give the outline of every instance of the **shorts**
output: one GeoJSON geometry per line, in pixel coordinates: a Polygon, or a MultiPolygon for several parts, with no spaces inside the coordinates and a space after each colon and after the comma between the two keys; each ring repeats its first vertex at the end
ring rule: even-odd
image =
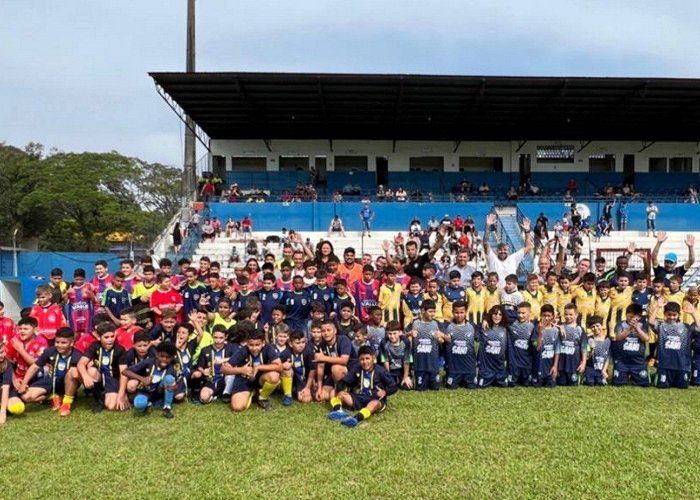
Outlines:
{"type": "Polygon", "coordinates": [[[47,394],[65,395],[65,378],[63,377],[55,380],[55,387],[54,384],[54,379],[51,377],[42,377],[37,379],[28,386],[31,388],[37,388],[44,389],[47,394]]]}
{"type": "Polygon", "coordinates": [[[189,383],[189,381],[184,377],[180,377],[177,382],[175,392],[175,394],[186,394],[188,389],[189,383]]]}
{"type": "Polygon", "coordinates": [[[556,380],[552,375],[542,376],[533,376],[530,382],[530,386],[538,388],[543,387],[552,388],[556,387],[556,380]]]}
{"type": "Polygon", "coordinates": [[[508,382],[510,386],[519,385],[525,386],[529,386],[532,379],[531,372],[529,368],[521,368],[513,367],[509,369],[509,373],[508,382]]]}
{"type": "Polygon", "coordinates": [[[418,391],[435,390],[439,390],[440,383],[439,376],[438,372],[434,372],[416,371],[416,380],[415,389],[418,391]]]}
{"type": "Polygon", "coordinates": [[[602,371],[587,367],[585,371],[584,378],[584,384],[588,386],[601,386],[607,384],[606,377],[602,372],[602,371]]]}
{"type": "Polygon", "coordinates": [[[213,392],[214,396],[218,396],[222,395],[225,388],[225,380],[222,376],[216,383],[213,379],[206,382],[203,387],[210,388],[213,392]]]}
{"type": "Polygon", "coordinates": [[[322,381],[322,386],[333,387],[335,388],[335,384],[336,385],[330,372],[324,374],[322,381]]]}
{"type": "Polygon", "coordinates": [[[493,385],[497,385],[501,387],[508,387],[508,377],[505,369],[495,370],[480,370],[478,380],[478,388],[485,388],[493,385]]]}
{"type": "Polygon", "coordinates": [[[557,378],[557,385],[564,386],[579,386],[579,377],[578,373],[574,372],[564,372],[560,371],[557,378]]]}
{"type": "Polygon", "coordinates": [[[687,389],[689,384],[689,372],[680,370],[665,370],[659,369],[657,372],[657,387],[662,389],[667,388],[672,388],[687,389]]]}
{"type": "Polygon", "coordinates": [[[691,363],[691,376],[690,385],[700,385],[700,358],[693,357],[691,363]]]}
{"type": "Polygon", "coordinates": [[[110,375],[101,375],[101,379],[97,382],[96,386],[105,394],[112,393],[117,393],[119,390],[119,381],[114,377],[110,375]]]}
{"type": "Polygon", "coordinates": [[[632,367],[627,367],[619,364],[614,367],[612,384],[616,386],[626,385],[628,383],[628,379],[631,378],[634,385],[645,387],[650,386],[649,374],[647,366],[643,365],[632,367]]]}
{"type": "Polygon", "coordinates": [[[456,389],[460,387],[465,387],[471,389],[476,388],[477,384],[477,379],[476,372],[470,373],[462,373],[454,374],[447,372],[445,380],[445,385],[447,389],[456,389]]]}
{"type": "Polygon", "coordinates": [[[380,412],[384,410],[386,406],[386,397],[383,401],[378,399],[372,395],[360,394],[352,393],[350,395],[352,399],[352,411],[358,411],[363,408],[364,408],[372,401],[376,401],[380,403],[380,409],[376,412],[380,412]]]}

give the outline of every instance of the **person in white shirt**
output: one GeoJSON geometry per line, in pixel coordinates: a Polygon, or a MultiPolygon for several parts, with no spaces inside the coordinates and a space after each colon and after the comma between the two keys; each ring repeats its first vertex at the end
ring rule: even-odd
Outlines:
{"type": "Polygon", "coordinates": [[[495,253],[489,243],[491,228],[497,221],[496,215],[492,213],[487,216],[485,229],[483,237],[483,244],[489,271],[498,273],[498,287],[504,288],[506,275],[517,274],[517,269],[525,254],[531,251],[534,245],[531,234],[530,219],[524,218],[521,226],[525,233],[525,246],[513,254],[509,254],[508,246],[504,243],[498,243],[495,253]]]}
{"type": "Polygon", "coordinates": [[[646,216],[647,236],[652,235],[656,238],[656,228],[655,224],[658,211],[658,207],[651,201],[649,201],[646,210],[646,216]]]}

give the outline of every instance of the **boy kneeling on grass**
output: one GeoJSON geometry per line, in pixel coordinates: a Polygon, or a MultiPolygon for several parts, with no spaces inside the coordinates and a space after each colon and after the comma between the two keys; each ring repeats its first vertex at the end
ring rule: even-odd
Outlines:
{"type": "Polygon", "coordinates": [[[342,425],[352,428],[357,426],[360,421],[368,419],[372,414],[385,410],[387,397],[397,392],[397,386],[392,376],[383,368],[375,364],[374,350],[369,346],[362,346],[358,351],[359,363],[354,364],[342,380],[337,383],[336,387],[337,395],[330,400],[331,408],[328,418],[333,421],[340,421],[342,425]],[[344,406],[358,413],[351,417],[343,408],[344,406]]]}
{"type": "Polygon", "coordinates": [[[124,370],[122,374],[128,379],[137,381],[138,385],[133,403],[134,408],[143,414],[147,414],[152,404],[160,405],[162,401],[163,416],[167,418],[173,418],[172,405],[177,384],[174,359],[177,353],[176,346],[168,340],[157,345],[155,358],[147,358],[124,370]]]}

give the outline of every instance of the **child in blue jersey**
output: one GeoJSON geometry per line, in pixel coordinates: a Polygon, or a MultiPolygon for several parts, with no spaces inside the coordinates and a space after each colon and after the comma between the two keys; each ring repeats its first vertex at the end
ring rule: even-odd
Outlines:
{"type": "Polygon", "coordinates": [[[508,317],[502,305],[495,305],[488,311],[482,324],[482,328],[479,334],[480,346],[478,357],[478,387],[483,388],[495,385],[502,387],[508,387],[508,378],[506,369],[508,317]]]}
{"type": "Polygon", "coordinates": [[[193,324],[188,323],[177,326],[175,346],[176,348],[175,365],[177,382],[177,387],[175,391],[175,401],[182,401],[187,397],[188,391],[199,392],[202,376],[201,372],[195,370],[194,361],[194,355],[201,340],[203,333],[202,329],[196,330],[193,324]]]}
{"type": "Polygon", "coordinates": [[[333,301],[335,294],[335,290],[327,285],[328,275],[326,271],[322,269],[318,269],[315,274],[315,284],[308,287],[312,302],[318,302],[324,305],[326,317],[330,317],[333,310],[333,301]]]}
{"type": "Polygon", "coordinates": [[[283,302],[286,307],[286,317],[285,321],[289,327],[291,331],[298,330],[304,330],[310,313],[311,303],[310,295],[304,287],[304,280],[302,276],[295,276],[293,279],[293,290],[284,294],[283,302]]]}
{"type": "Polygon", "coordinates": [[[510,322],[508,329],[508,360],[509,386],[521,385],[526,386],[530,385],[532,368],[532,361],[531,342],[536,333],[535,326],[531,320],[531,304],[528,302],[522,302],[517,305],[516,313],[517,315],[516,321],[510,322]]]}
{"type": "Polygon", "coordinates": [[[284,396],[282,402],[283,406],[290,406],[295,398],[302,403],[310,403],[312,400],[312,394],[314,379],[313,375],[315,367],[314,359],[314,352],[305,334],[300,331],[291,332],[289,343],[290,347],[286,355],[281,356],[282,365],[281,384],[284,396]]]}
{"type": "Polygon", "coordinates": [[[511,274],[505,277],[505,285],[500,295],[500,302],[507,314],[507,319],[510,324],[517,320],[517,306],[524,301],[523,295],[518,289],[518,278],[516,274],[511,274]]]}
{"type": "Polygon", "coordinates": [[[359,352],[360,348],[364,346],[368,346],[372,348],[375,353],[375,356],[378,356],[379,348],[379,344],[369,337],[368,328],[366,325],[358,324],[355,328],[352,343],[354,353],[353,358],[356,359],[359,352]]]}
{"type": "Polygon", "coordinates": [[[335,323],[331,320],[324,320],[321,324],[322,341],[319,351],[315,353],[317,387],[315,397],[316,401],[328,401],[336,395],[335,386],[347,373],[350,366],[355,358],[350,338],[343,335],[338,335],[335,323]]]}
{"type": "Polygon", "coordinates": [[[129,403],[126,394],[126,381],[120,376],[126,368],[126,351],[116,343],[115,326],[107,321],[96,325],[96,332],[99,337],[99,341],[94,343],[85,351],[78,364],[78,370],[85,388],[93,391],[93,395],[96,400],[96,404],[93,408],[93,412],[97,413],[104,409],[120,411],[128,409],[129,403]]]}
{"type": "Polygon", "coordinates": [[[453,311],[454,303],[460,301],[465,301],[466,295],[466,291],[464,286],[461,286],[461,275],[459,271],[453,270],[448,275],[448,284],[443,289],[443,295],[445,299],[445,303],[443,307],[443,315],[447,325],[453,318],[453,311]]]}
{"type": "Polygon", "coordinates": [[[204,382],[199,394],[199,401],[203,404],[207,404],[224,395],[227,383],[231,382],[230,375],[225,374],[222,370],[223,366],[238,349],[238,346],[226,343],[227,332],[218,328],[218,324],[212,335],[213,344],[203,348],[199,356],[197,370],[204,382]]]}
{"type": "Polygon", "coordinates": [[[416,391],[439,390],[440,385],[439,372],[439,352],[440,346],[445,340],[445,335],[440,330],[440,326],[434,318],[436,313],[436,303],[429,299],[425,299],[421,304],[420,317],[416,319],[409,325],[407,334],[412,339],[413,347],[411,360],[415,377],[415,387],[416,391]]]}
{"type": "Polygon", "coordinates": [[[693,324],[687,326],[680,321],[680,306],[674,302],[666,302],[662,299],[658,301],[649,316],[649,324],[657,334],[657,388],[687,388],[689,383],[691,367],[691,355],[692,331],[700,329],[700,317],[690,308],[684,311],[692,318],[693,324]],[[663,307],[664,321],[658,321],[657,316],[659,307],[663,307]]]}
{"type": "Polygon", "coordinates": [[[352,340],[356,326],[361,324],[357,318],[353,315],[354,307],[351,302],[347,301],[340,306],[339,313],[336,319],[336,325],[339,336],[340,335],[346,336],[352,340]]]}
{"type": "Polygon", "coordinates": [[[66,327],[57,329],[54,345],[46,349],[28,369],[17,390],[24,402],[38,402],[43,401],[48,397],[51,402],[52,410],[58,411],[60,416],[68,416],[71,411],[71,406],[80,384],[80,378],[77,367],[81,357],[81,353],[73,347],[75,336],[74,330],[66,327]],[[36,375],[47,370],[46,374],[32,382],[36,375]]]}
{"type": "Polygon", "coordinates": [[[365,346],[360,349],[358,363],[337,384],[338,395],[330,400],[331,408],[328,418],[334,421],[340,421],[342,425],[352,428],[357,426],[360,422],[369,418],[373,414],[385,409],[387,402],[387,397],[398,391],[394,379],[380,366],[375,364],[375,357],[371,347],[365,346]],[[343,406],[357,412],[354,416],[350,416],[343,410],[343,406]]]}
{"type": "Polygon", "coordinates": [[[383,363],[385,370],[393,377],[396,384],[400,384],[400,388],[408,388],[412,387],[412,381],[410,375],[410,361],[411,347],[410,343],[403,333],[400,323],[395,320],[387,322],[386,329],[386,336],[379,346],[380,356],[379,360],[383,363]]]}
{"type": "Polygon", "coordinates": [[[249,408],[254,396],[257,396],[257,405],[268,412],[272,407],[269,398],[280,384],[280,374],[283,370],[281,361],[277,351],[272,345],[265,344],[263,332],[252,328],[247,328],[245,346],[241,347],[228,361],[223,368],[223,373],[227,375],[234,375],[233,394],[231,401],[231,409],[235,412],[241,412],[249,408]]]}
{"type": "Polygon", "coordinates": [[[282,290],[275,288],[275,277],[273,273],[265,273],[263,276],[262,287],[255,292],[261,304],[261,310],[260,321],[263,326],[268,325],[268,329],[272,322],[272,312],[275,307],[280,305],[280,304],[283,299],[284,292],[282,290]]]}
{"type": "Polygon", "coordinates": [[[626,320],[616,324],[615,329],[610,335],[612,341],[611,350],[614,366],[612,383],[616,386],[626,385],[630,377],[634,385],[646,387],[650,385],[648,368],[646,356],[646,346],[649,339],[648,330],[642,319],[643,310],[642,306],[636,303],[632,303],[625,309],[626,320]]]}
{"type": "Polygon", "coordinates": [[[334,294],[332,300],[332,309],[329,317],[337,320],[339,316],[341,307],[346,303],[350,303],[352,306],[352,311],[354,314],[354,297],[348,293],[348,285],[346,280],[341,278],[335,279],[334,288],[334,294]]]}
{"type": "Polygon", "coordinates": [[[467,321],[467,304],[462,300],[456,300],[452,305],[452,320],[446,328],[445,337],[446,378],[445,383],[447,389],[456,389],[460,387],[476,388],[477,382],[476,355],[474,342],[476,333],[473,325],[467,321]]]}
{"type": "Polygon", "coordinates": [[[279,304],[273,307],[271,314],[271,322],[263,325],[263,331],[265,335],[267,343],[274,343],[277,331],[282,325],[289,326],[285,323],[286,317],[286,306],[279,304]]]}
{"type": "Polygon", "coordinates": [[[540,319],[538,323],[536,333],[532,340],[532,344],[534,349],[533,358],[533,368],[530,385],[534,387],[555,387],[558,373],[558,369],[560,345],[560,332],[558,327],[555,323],[555,309],[553,305],[549,304],[543,304],[540,311],[540,319]]]}
{"type": "Polygon", "coordinates": [[[179,291],[182,296],[183,304],[183,313],[184,317],[188,317],[191,311],[196,311],[200,306],[200,300],[206,292],[206,288],[205,284],[199,281],[197,269],[193,267],[189,267],[185,273],[186,282],[180,287],[179,291]]]}
{"type": "Polygon", "coordinates": [[[115,324],[119,324],[119,319],[121,311],[131,306],[131,297],[129,291],[125,289],[124,285],[125,281],[125,275],[120,270],[114,274],[111,286],[104,291],[101,304],[104,312],[108,314],[110,318],[115,324]]]}
{"type": "Polygon", "coordinates": [[[138,381],[138,390],[133,402],[134,408],[143,415],[147,414],[152,403],[158,404],[162,399],[163,416],[167,418],[173,418],[172,406],[175,392],[177,386],[174,360],[177,352],[174,344],[166,341],[159,344],[156,348],[156,357],[144,360],[124,370],[123,376],[130,380],[138,381]]]}
{"type": "Polygon", "coordinates": [[[324,305],[320,302],[312,302],[310,306],[309,319],[305,323],[304,332],[309,338],[309,330],[312,322],[317,321],[323,321],[326,317],[326,310],[324,305]]]}
{"type": "Polygon", "coordinates": [[[408,292],[405,297],[406,302],[411,314],[414,319],[419,318],[421,314],[421,306],[424,299],[424,295],[422,289],[422,282],[414,276],[409,283],[408,288],[408,292]]]}
{"type": "Polygon", "coordinates": [[[249,299],[256,298],[257,300],[257,297],[250,289],[251,284],[249,279],[246,275],[242,275],[237,278],[237,282],[239,286],[239,290],[235,298],[232,302],[232,306],[236,319],[241,319],[236,315],[248,306],[249,299]]]}
{"type": "MultiPolygon", "coordinates": [[[[133,346],[127,350],[125,356],[126,366],[130,367],[155,356],[155,348],[151,346],[150,334],[142,330],[134,333],[133,346]]],[[[127,394],[134,394],[138,386],[138,381],[132,379],[127,381],[126,386],[127,394]]]]}
{"type": "Polygon", "coordinates": [[[588,323],[588,327],[593,335],[585,339],[586,347],[583,358],[586,363],[586,367],[584,375],[584,383],[588,386],[599,386],[607,384],[608,365],[610,359],[611,343],[610,338],[606,337],[602,318],[594,315],[589,318],[588,323]]]}
{"type": "Polygon", "coordinates": [[[585,363],[583,363],[581,357],[584,346],[583,342],[587,335],[578,323],[576,305],[572,303],[564,305],[563,324],[559,325],[561,340],[557,384],[564,386],[572,385],[575,386],[579,384],[579,374],[583,373],[585,369],[585,363]]]}

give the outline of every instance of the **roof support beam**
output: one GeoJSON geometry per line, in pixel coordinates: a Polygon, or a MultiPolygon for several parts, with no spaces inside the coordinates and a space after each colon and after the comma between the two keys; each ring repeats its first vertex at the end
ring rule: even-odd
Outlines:
{"type": "Polygon", "coordinates": [[[271,140],[269,139],[263,139],[263,141],[265,145],[269,152],[272,152],[272,147],[271,140]]]}
{"type": "Polygon", "coordinates": [[[592,140],[588,140],[586,141],[579,141],[580,148],[576,151],[578,152],[582,152],[587,146],[591,144],[592,140]]]}
{"type": "Polygon", "coordinates": [[[209,146],[209,138],[205,132],[192,120],[188,120],[188,116],[180,106],[157,82],[155,85],[157,92],[185,126],[190,130],[209,153],[211,153],[211,150],[209,146]]]}
{"type": "Polygon", "coordinates": [[[456,141],[455,140],[455,145],[453,151],[451,152],[456,153],[458,149],[461,144],[462,141],[460,140],[456,141]]]}
{"type": "Polygon", "coordinates": [[[644,151],[656,143],[656,141],[642,141],[642,148],[637,152],[641,152],[640,153],[644,151]]]}
{"type": "Polygon", "coordinates": [[[328,139],[330,151],[333,152],[333,139],[328,138],[330,139],[328,139]]]}
{"type": "Polygon", "coordinates": [[[526,140],[521,140],[523,141],[518,141],[518,147],[516,150],[516,152],[519,152],[524,146],[528,141],[526,140]]]}
{"type": "Polygon", "coordinates": [[[395,138],[392,142],[392,153],[395,153],[396,151],[396,147],[397,141],[395,138]]]}

